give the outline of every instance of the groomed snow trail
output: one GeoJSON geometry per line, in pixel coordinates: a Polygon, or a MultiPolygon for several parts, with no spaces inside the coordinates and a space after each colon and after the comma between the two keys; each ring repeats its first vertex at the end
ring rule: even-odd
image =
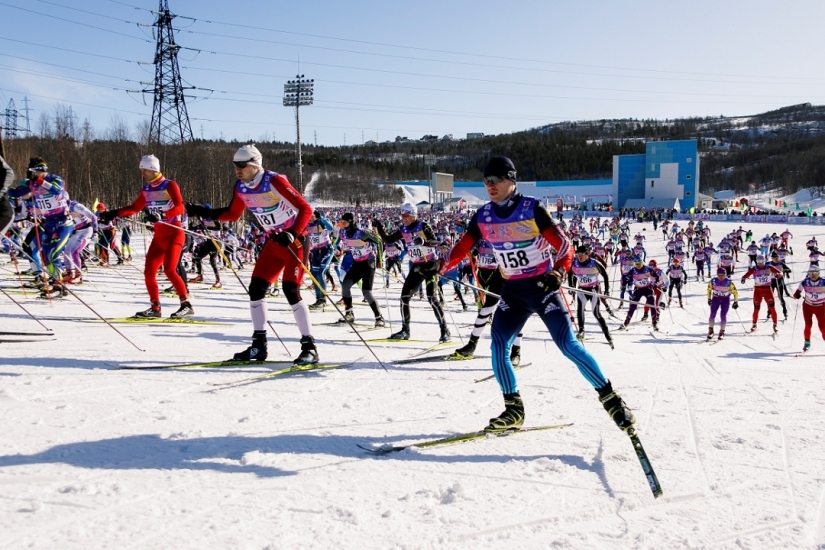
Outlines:
{"type": "MultiPolygon", "coordinates": [[[[536,317],[526,325],[522,360],[533,365],[517,372],[527,411],[526,425],[575,423],[568,429],[372,457],[355,444],[405,443],[479,429],[503,407],[496,381],[473,382],[491,373],[489,360],[392,364],[436,342],[439,328],[427,303],[412,300],[413,337],[425,343],[372,344],[390,369],[385,373],[347,327],[314,326],[322,361],[357,363],[346,369],[291,374],[231,387],[209,386],[267,372],[263,367],[203,370],[120,370],[116,367],[222,360],[247,346],[252,332],[242,286],[226,271],[223,292],[192,284],[192,300],[198,319],[222,323],[206,325],[115,325],[146,352],[138,352],[72,297],[47,303],[17,290],[11,264],[0,264],[0,285],[55,332],[56,340],[33,343],[0,343],[0,548],[178,547],[321,548],[550,548],[692,548],[696,547],[797,548],[825,545],[825,435],[823,372],[825,345],[814,328],[812,351],[800,358],[803,322],[793,299],[775,341],[761,318],[758,333],[745,337],[743,325],[750,327],[752,284],[740,285],[742,261],[733,277],[741,294],[739,311],[730,311],[726,341],[698,344],[707,335],[706,283],[696,282],[693,267],[683,309],[674,307],[661,316],[661,333],[652,334],[638,312],[629,332],[614,332],[628,310],[607,318],[617,346],[612,352],[589,314],[585,344],[636,414],[641,436],[665,492],[654,501],[628,439],[609,420],[592,389],[552,343],[536,317]]],[[[77,295],[106,317],[126,317],[148,306],[141,278],[142,256],[129,267],[91,270],[77,295]]],[[[291,351],[297,353],[299,336],[285,299],[269,299],[270,320],[291,351]]],[[[41,331],[41,327],[0,294],[0,331],[41,331]]],[[[804,242],[819,231],[816,226],[792,226],[795,282],[805,268],[804,242]]],[[[632,235],[645,228],[649,257],[665,262],[664,243],[650,224],[631,224],[632,235]]],[[[462,311],[446,284],[447,306],[459,327],[472,326],[474,313],[462,311]]],[[[710,222],[714,242],[739,225],[710,222]]],[[[389,288],[390,315],[397,319],[399,282],[389,288]]],[[[270,335],[271,360],[291,360],[270,335]]],[[[784,231],[786,225],[753,225],[755,235],[784,231]]],[[[339,315],[332,310],[312,316],[317,323],[332,323],[339,315]]],[[[177,298],[163,296],[164,316],[175,310],[177,298]]],[[[355,307],[359,322],[371,322],[368,308],[355,307]]],[[[489,329],[477,349],[489,357],[489,329]]],[[[389,336],[389,328],[367,333],[369,339],[389,336]]],[[[143,252],[140,234],[133,250],[143,252]]],[[[248,283],[250,269],[239,274],[248,283]]]]}

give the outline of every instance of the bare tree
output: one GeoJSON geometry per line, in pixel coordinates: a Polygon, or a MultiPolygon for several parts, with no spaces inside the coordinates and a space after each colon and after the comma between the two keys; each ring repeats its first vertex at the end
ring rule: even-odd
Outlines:
{"type": "Polygon", "coordinates": [[[131,132],[128,125],[125,121],[119,114],[116,113],[111,116],[109,126],[105,134],[105,139],[116,142],[125,142],[131,140],[131,132]]]}

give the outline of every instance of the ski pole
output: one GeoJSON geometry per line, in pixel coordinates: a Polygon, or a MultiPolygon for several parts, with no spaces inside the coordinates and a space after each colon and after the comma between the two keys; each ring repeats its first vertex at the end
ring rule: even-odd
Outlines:
{"type": "Polygon", "coordinates": [[[360,333],[356,328],[353,322],[346,319],[346,315],[341,310],[335,302],[321,286],[304,263],[300,259],[293,249],[288,246],[286,247],[295,259],[308,275],[313,282],[321,291],[327,299],[329,299],[332,304],[345,321],[348,323],[353,331],[372,354],[384,370],[388,372],[388,370],[382,361],[378,357],[360,333]]]}
{"type": "MultiPolygon", "coordinates": [[[[267,320],[267,323],[270,328],[284,348],[288,356],[292,355],[270,321],[267,320]]],[[[156,222],[156,225],[158,223],[179,229],[183,232],[191,234],[200,237],[203,236],[197,233],[169,223],[161,221],[156,222]]],[[[249,295],[249,290],[240,277],[230,264],[229,268],[238,280],[245,292],[249,295]]],[[[212,236],[207,234],[207,236],[224,259],[227,259],[221,248],[212,236]]],[[[144,222],[138,222],[147,227],[151,226],[144,222]]]]}
{"type": "MultiPolygon", "coordinates": [[[[389,322],[389,327],[392,333],[392,328],[391,309],[389,304],[388,291],[388,283],[384,285],[385,299],[388,320],[389,322]]],[[[389,280],[390,272],[385,269],[381,269],[386,273],[388,278],[387,281],[389,280]]]]}
{"type": "Polygon", "coordinates": [[[799,308],[799,303],[797,300],[797,304],[795,310],[794,320],[792,328],[792,337],[795,332],[795,328],[796,322],[798,316],[799,308]]]}
{"type": "MultiPolygon", "coordinates": [[[[593,292],[582,289],[570,287],[566,285],[561,285],[559,289],[572,290],[587,295],[601,297],[611,300],[618,301],[625,303],[635,304],[639,306],[650,306],[645,303],[611,296],[601,293],[593,292]]],[[[491,296],[501,299],[500,295],[473,285],[447,277],[443,275],[439,274],[439,276],[449,281],[456,282],[467,287],[484,292],[491,296]]],[[[657,304],[654,308],[660,309],[657,304]]]]}
{"type": "Polygon", "coordinates": [[[84,301],[75,293],[64,285],[63,287],[67,292],[73,296],[99,318],[123,338],[139,351],[143,352],[146,351],[140,348],[115,327],[107,320],[103,317],[95,310],[84,301]]]}
{"type": "Polygon", "coordinates": [[[18,302],[4,290],[0,287],[0,291],[15,304],[19,307],[30,317],[42,327],[47,331],[52,332],[52,330],[47,327],[40,321],[35,317],[18,302]]]}

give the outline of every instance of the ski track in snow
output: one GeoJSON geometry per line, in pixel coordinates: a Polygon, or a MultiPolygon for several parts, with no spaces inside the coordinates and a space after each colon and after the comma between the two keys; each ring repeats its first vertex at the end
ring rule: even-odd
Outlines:
{"type": "MultiPolygon", "coordinates": [[[[494,379],[477,385],[474,380],[490,373],[490,359],[398,365],[390,363],[426,348],[428,343],[372,346],[390,369],[385,373],[359,342],[331,342],[355,337],[339,327],[315,326],[321,360],[357,362],[349,368],[284,375],[248,384],[212,387],[209,382],[240,381],[268,369],[117,371],[118,364],[143,365],[222,359],[247,346],[250,330],[247,303],[239,282],[226,271],[223,292],[207,291],[208,285],[191,286],[197,316],[226,325],[114,325],[146,352],[139,353],[72,297],[46,302],[18,292],[11,295],[56,332],[56,341],[0,345],[0,416],[8,421],[0,446],[0,547],[217,547],[499,548],[515,544],[527,548],[807,547],[825,544],[825,485],[822,480],[821,351],[825,346],[814,329],[814,355],[792,358],[801,347],[802,322],[797,301],[774,341],[761,311],[758,332],[749,336],[752,284],[738,285],[747,257],[733,276],[740,291],[740,308],[729,313],[726,341],[700,344],[707,332],[706,284],[693,280],[683,289],[684,305],[661,312],[661,333],[652,333],[638,311],[628,332],[615,334],[614,319],[607,318],[617,349],[608,348],[592,315],[586,313],[587,346],[637,416],[637,426],[665,492],[654,501],[628,439],[616,429],[573,364],[563,358],[536,317],[526,324],[522,359],[535,365],[516,372],[527,409],[527,425],[574,422],[563,430],[374,457],[354,444],[406,443],[478,429],[502,409],[501,395],[494,379]]],[[[145,308],[140,235],[135,234],[135,263],[120,268],[91,270],[76,294],[106,317],[123,317],[145,308]]],[[[298,336],[284,298],[268,299],[270,319],[291,352],[298,352],[298,336]]],[[[444,286],[455,348],[467,339],[475,316],[452,300],[452,285],[444,286]]],[[[413,338],[435,342],[439,330],[427,303],[412,300],[413,338]]],[[[0,330],[41,330],[29,317],[0,294],[0,330]]],[[[794,226],[796,249],[818,230],[816,226],[794,226]]],[[[18,286],[8,264],[0,263],[0,287],[18,286]]],[[[397,317],[399,282],[389,288],[390,316],[397,317]]],[[[664,258],[664,242],[651,237],[648,257],[664,258]]],[[[277,338],[270,337],[270,351],[277,360],[287,359],[277,338]]],[[[334,322],[338,312],[312,313],[313,323],[334,322]]],[[[784,230],[785,226],[754,226],[755,234],[784,230]]],[[[175,297],[163,296],[165,316],[174,310],[175,297]]],[[[720,230],[738,225],[710,222],[717,241],[720,230]]],[[[478,350],[489,356],[489,327],[478,350]]],[[[362,321],[370,316],[366,308],[355,308],[362,321]]],[[[238,273],[248,283],[249,269],[238,273]]],[[[379,338],[390,330],[369,332],[379,338]]]]}

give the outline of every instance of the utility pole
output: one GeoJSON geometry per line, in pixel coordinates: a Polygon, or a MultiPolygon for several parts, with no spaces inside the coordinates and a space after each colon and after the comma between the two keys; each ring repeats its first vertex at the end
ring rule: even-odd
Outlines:
{"type": "Polygon", "coordinates": [[[298,188],[303,194],[302,167],[300,129],[299,107],[303,105],[306,106],[313,104],[314,85],[314,79],[306,79],[304,74],[295,76],[295,80],[290,80],[284,86],[283,106],[291,107],[295,107],[296,133],[296,155],[298,171],[298,188]]]}
{"type": "Polygon", "coordinates": [[[25,112],[26,124],[26,128],[25,130],[29,136],[31,135],[30,118],[29,112],[33,110],[28,106],[30,99],[25,95],[23,100],[25,107],[21,111],[25,112]]]}
{"type": "Polygon", "coordinates": [[[158,16],[153,26],[156,39],[156,53],[153,63],[155,67],[155,76],[153,88],[141,90],[145,93],[152,92],[154,97],[152,117],[150,127],[149,144],[161,144],[165,143],[180,144],[193,141],[193,136],[187,109],[185,103],[184,89],[193,89],[193,86],[183,87],[181,80],[177,56],[180,47],[175,42],[172,21],[176,16],[169,11],[168,0],[159,0],[159,9],[154,13],[158,16]]]}
{"type": "Polygon", "coordinates": [[[18,128],[17,123],[17,119],[19,115],[14,103],[13,99],[10,99],[7,107],[4,112],[5,118],[5,124],[4,126],[6,138],[15,138],[18,128]]]}
{"type": "Polygon", "coordinates": [[[317,146],[317,131],[318,130],[314,131],[314,142],[316,148],[317,146]]]}

